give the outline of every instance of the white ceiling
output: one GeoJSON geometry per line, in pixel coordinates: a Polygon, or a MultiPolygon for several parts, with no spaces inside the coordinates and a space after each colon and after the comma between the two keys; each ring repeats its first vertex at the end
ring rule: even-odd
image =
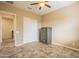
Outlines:
{"type": "Polygon", "coordinates": [[[52,7],[50,8],[46,7],[42,7],[41,11],[40,9],[39,11],[39,6],[34,5],[30,5],[31,3],[40,2],[38,1],[14,1],[14,5],[20,8],[25,10],[30,11],[39,15],[44,15],[50,12],[58,9],[69,5],[75,2],[73,1],[50,1],[46,4],[48,4],[52,7]]]}

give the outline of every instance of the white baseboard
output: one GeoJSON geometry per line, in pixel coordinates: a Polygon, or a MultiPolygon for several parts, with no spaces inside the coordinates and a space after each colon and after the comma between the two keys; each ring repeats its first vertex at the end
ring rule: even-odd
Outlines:
{"type": "Polygon", "coordinates": [[[20,46],[26,44],[28,44],[34,42],[39,42],[37,41],[33,41],[31,42],[24,42],[20,44],[15,44],[15,46],[20,46]]]}
{"type": "Polygon", "coordinates": [[[79,51],[79,49],[71,47],[64,45],[63,45],[59,43],[53,43],[51,44],[58,45],[64,47],[77,51],[79,51]]]}
{"type": "Polygon", "coordinates": [[[25,44],[23,43],[19,44],[15,44],[16,48],[17,47],[25,44]]]}

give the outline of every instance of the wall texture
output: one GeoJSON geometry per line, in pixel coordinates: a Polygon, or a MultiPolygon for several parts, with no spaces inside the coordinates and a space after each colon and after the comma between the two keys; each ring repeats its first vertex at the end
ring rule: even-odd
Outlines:
{"type": "Polygon", "coordinates": [[[42,27],[43,27],[47,26],[52,27],[53,31],[52,32],[52,40],[53,42],[51,43],[58,43],[69,46],[75,48],[79,49],[79,45],[78,47],[79,43],[79,36],[78,38],[79,34],[78,36],[79,32],[79,29],[78,31],[79,27],[79,10],[78,12],[79,8],[79,2],[77,2],[69,6],[67,6],[63,8],[57,10],[49,13],[41,17],[43,18],[42,23],[42,27]]]}
{"type": "Polygon", "coordinates": [[[0,2],[0,10],[9,12],[17,14],[16,15],[16,23],[17,21],[16,26],[16,30],[20,32],[18,33],[17,34],[17,39],[15,44],[18,45],[22,44],[23,42],[23,18],[24,16],[34,19],[38,20],[38,25],[40,28],[41,16],[35,14],[31,12],[26,11],[15,7],[15,6],[7,4],[7,3],[0,2]]]}

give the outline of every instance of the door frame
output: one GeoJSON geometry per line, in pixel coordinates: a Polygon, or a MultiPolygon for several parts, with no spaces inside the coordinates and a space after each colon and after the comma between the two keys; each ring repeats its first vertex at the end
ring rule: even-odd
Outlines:
{"type": "MultiPolygon", "coordinates": [[[[14,28],[14,40],[13,38],[15,44],[16,42],[16,14],[14,13],[9,12],[0,10],[0,13],[9,14],[14,16],[14,17],[13,21],[14,19],[13,23],[15,24],[13,24],[14,28]]],[[[1,24],[1,35],[2,33],[2,22],[1,24]]],[[[1,44],[2,42],[2,34],[1,36],[1,44]]],[[[1,23],[2,21],[2,16],[0,16],[1,18],[1,23]]]]}

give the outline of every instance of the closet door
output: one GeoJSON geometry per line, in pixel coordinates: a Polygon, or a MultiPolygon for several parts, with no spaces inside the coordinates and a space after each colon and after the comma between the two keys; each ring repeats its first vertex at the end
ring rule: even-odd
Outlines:
{"type": "Polygon", "coordinates": [[[32,19],[25,17],[24,18],[24,25],[22,26],[24,26],[23,30],[24,36],[23,34],[24,38],[24,43],[28,43],[34,41],[38,41],[38,31],[37,20],[32,19]]]}
{"type": "Polygon", "coordinates": [[[2,38],[5,39],[12,39],[12,33],[13,21],[14,20],[10,19],[3,17],[2,20],[2,38]]]}

